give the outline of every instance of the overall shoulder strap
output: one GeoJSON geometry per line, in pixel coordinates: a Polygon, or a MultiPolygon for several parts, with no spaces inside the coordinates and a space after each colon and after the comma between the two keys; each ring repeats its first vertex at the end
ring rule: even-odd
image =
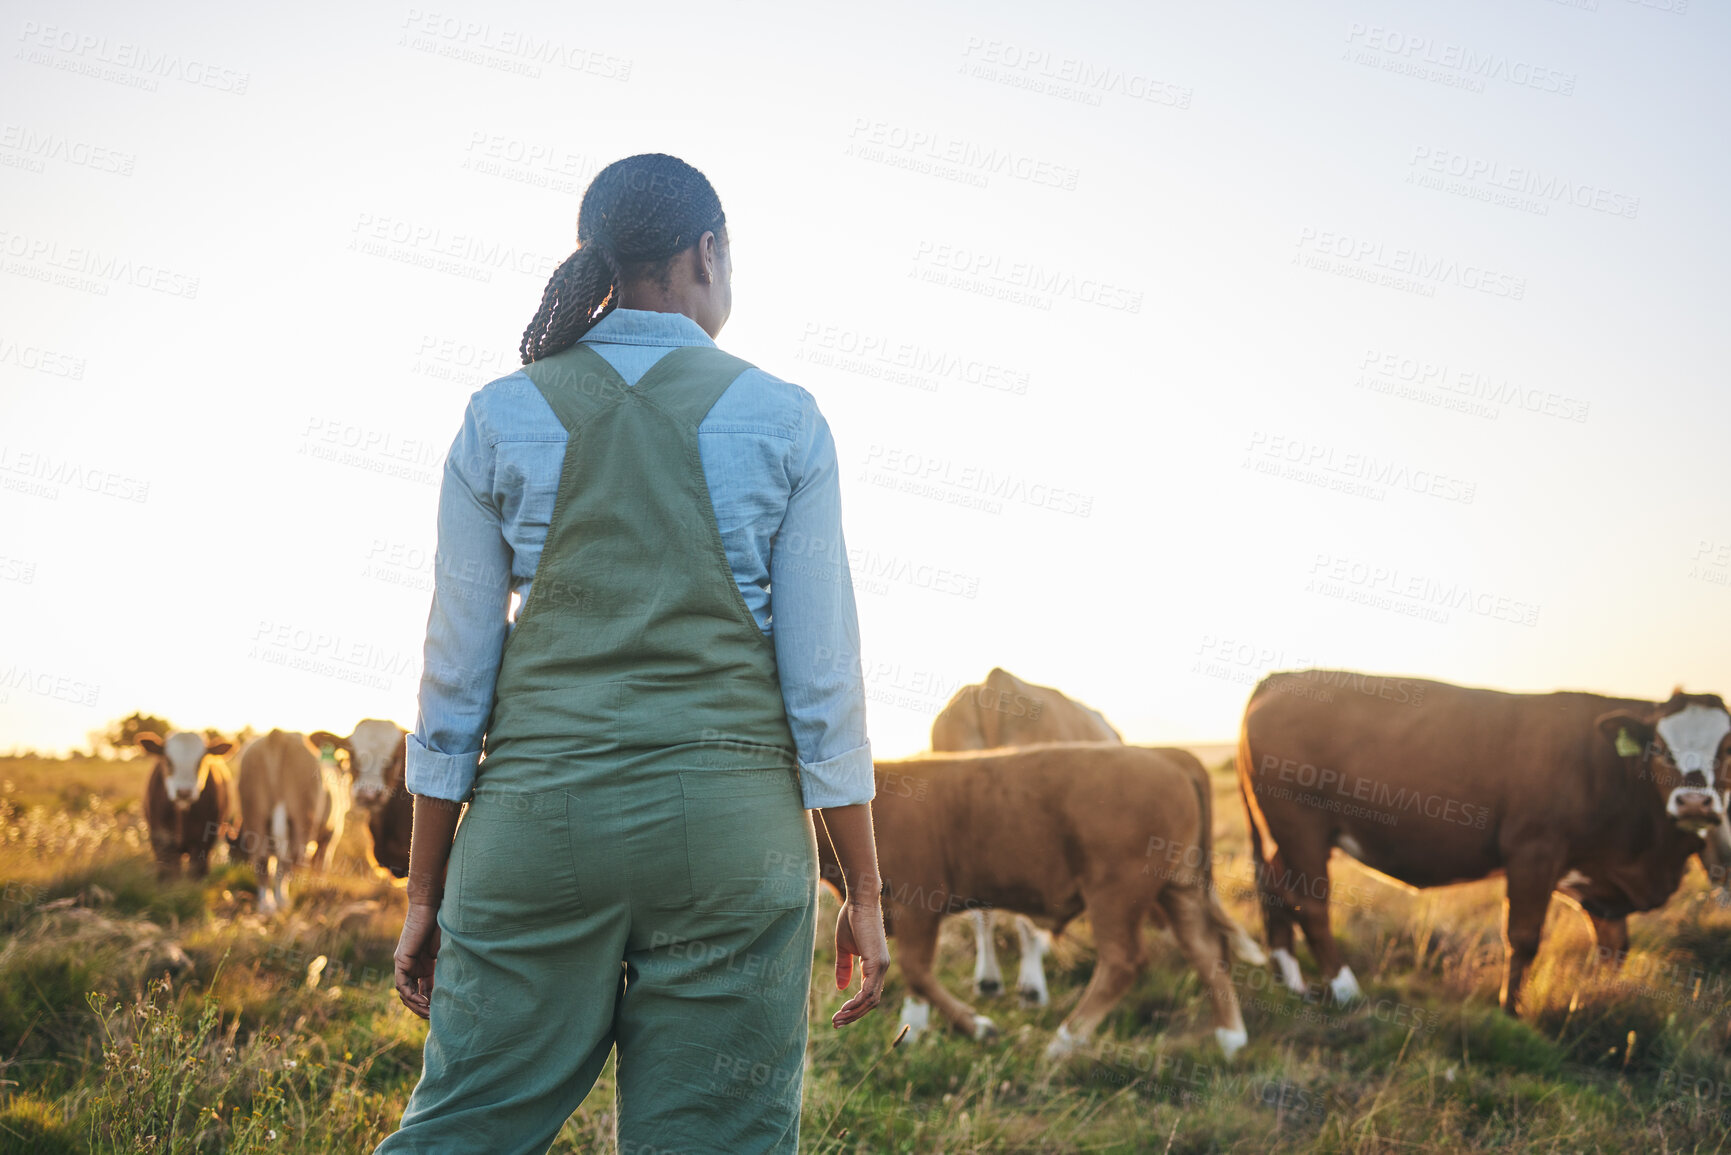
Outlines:
{"type": "Polygon", "coordinates": [[[751,363],[727,353],[714,346],[681,346],[662,356],[640,379],[634,389],[661,410],[694,427],[699,424],[722,393],[746,370],[754,367],[751,363]]]}
{"type": "Polygon", "coordinates": [[[572,433],[596,412],[622,398],[629,389],[622,378],[603,357],[589,346],[580,342],[559,353],[530,363],[522,369],[544,397],[568,433],[572,433]]]}

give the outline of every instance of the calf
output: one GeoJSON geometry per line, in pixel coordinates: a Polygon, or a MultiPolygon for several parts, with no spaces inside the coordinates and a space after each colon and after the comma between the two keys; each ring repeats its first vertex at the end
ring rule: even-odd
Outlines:
{"type": "Polygon", "coordinates": [[[235,801],[231,777],[220,757],[233,749],[229,742],[209,742],[199,733],[175,730],[163,738],[149,731],[137,735],[138,746],[155,757],[145,793],[145,813],[150,841],[161,878],[179,873],[184,858],[193,877],[202,878],[207,874],[210,853],[218,838],[232,833],[236,824],[235,801]]]}
{"type": "Polygon", "coordinates": [[[405,776],[407,732],[394,722],[370,719],[360,721],[350,736],[344,739],[324,730],[313,733],[309,739],[316,746],[331,745],[346,755],[352,780],[351,795],[355,805],[368,811],[372,861],[400,879],[407,877],[413,813],[412,797],[406,790],[405,776]]]}
{"type": "Polygon", "coordinates": [[[266,915],[288,907],[288,877],[307,860],[307,843],[315,843],[311,861],[322,869],[328,867],[349,806],[349,793],[340,770],[323,762],[304,734],[274,730],[250,742],[241,753],[238,781],[242,821],[241,845],[252,861],[258,886],[257,910],[266,915]]]}
{"type": "MultiPolygon", "coordinates": [[[[1029,683],[1000,667],[994,667],[982,683],[964,686],[955,693],[932,724],[931,747],[934,751],[961,751],[1026,745],[1055,741],[1104,741],[1122,743],[1121,734],[1096,710],[1074,700],[1052,687],[1029,683]]],[[[1020,951],[1018,990],[1025,1004],[1045,1006],[1049,998],[1042,962],[1050,947],[1050,938],[1023,915],[1015,919],[1020,951]]],[[[976,941],[975,991],[989,996],[1002,990],[1003,980],[990,925],[990,911],[969,910],[976,941]]]]}
{"type": "Polygon", "coordinates": [[[1536,955],[1551,894],[1561,892],[1588,915],[1601,954],[1617,960],[1628,947],[1627,915],[1660,907],[1677,889],[1689,858],[1719,849],[1726,836],[1725,793],[1731,782],[1731,715],[1718,695],[1676,692],[1664,703],[1579,692],[1523,694],[1326,669],[1271,674],[1256,687],[1245,710],[1237,768],[1250,827],[1269,945],[1288,987],[1304,989],[1294,950],[1293,925],[1301,926],[1325,981],[1343,1002],[1360,992],[1330,933],[1328,862],[1333,849],[1415,889],[1506,875],[1504,1010],[1514,1016],[1524,975],[1536,955]]]}
{"type": "MultiPolygon", "coordinates": [[[[1226,964],[1229,949],[1264,962],[1254,944],[1221,907],[1212,885],[1211,792],[1204,767],[1187,751],[1101,743],[1053,743],[980,753],[933,753],[876,765],[877,795],[872,805],[887,930],[897,936],[899,966],[913,996],[929,1001],[952,1026],[979,1039],[995,1032],[994,1024],[940,986],[931,970],[940,922],[949,912],[1002,906],[1058,929],[1085,911],[1093,928],[1098,963],[1089,985],[1045,1052],[1059,1058],[1080,1046],[1137,979],[1146,963],[1141,926],[1158,909],[1211,997],[1216,1039],[1230,1058],[1248,1039],[1226,964]]],[[[840,894],[844,885],[831,843],[818,824],[821,875],[840,894]]]]}

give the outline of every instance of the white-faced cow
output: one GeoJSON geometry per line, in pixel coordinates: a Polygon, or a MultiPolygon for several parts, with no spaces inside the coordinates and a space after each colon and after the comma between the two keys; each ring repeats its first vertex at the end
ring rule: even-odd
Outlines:
{"type": "MultiPolygon", "coordinates": [[[[912,994],[934,1005],[952,1026],[979,1039],[995,1032],[993,1023],[939,985],[932,968],[939,924],[950,913],[985,907],[1018,911],[1057,930],[1085,911],[1093,928],[1097,962],[1090,984],[1046,1051],[1058,1058],[1080,1046],[1139,976],[1147,960],[1141,928],[1155,910],[1161,911],[1211,999],[1217,1041],[1230,1057],[1248,1038],[1225,963],[1229,949],[1265,962],[1254,943],[1220,906],[1212,884],[1211,789],[1203,766],[1187,751],[1101,743],[1054,743],[976,753],[932,753],[875,765],[877,793],[872,804],[886,928],[898,939],[898,964],[912,994]]],[[[845,885],[830,841],[818,824],[821,877],[841,894],[845,885]]],[[[915,1032],[926,1024],[908,1014],[918,1003],[904,1005],[904,1020],[915,1032]]]]}
{"type": "Polygon", "coordinates": [[[309,738],[316,747],[329,745],[345,754],[351,778],[351,795],[354,805],[367,811],[373,862],[399,878],[407,877],[413,806],[405,781],[407,732],[395,722],[367,718],[358,723],[350,736],[344,739],[324,730],[313,733],[309,738]]]}
{"type": "Polygon", "coordinates": [[[231,776],[221,757],[232,749],[230,742],[208,742],[201,733],[174,730],[163,739],[151,731],[138,734],[137,743],[155,759],[146,787],[145,812],[151,845],[161,877],[178,873],[184,858],[193,877],[204,877],[208,871],[209,855],[218,838],[232,834],[237,823],[236,802],[231,776]]]}
{"type": "Polygon", "coordinates": [[[266,915],[288,906],[288,881],[294,870],[309,860],[308,843],[315,844],[310,860],[321,869],[326,868],[341,833],[350,797],[340,769],[325,763],[303,733],[274,730],[249,742],[241,753],[238,780],[242,819],[241,847],[251,860],[258,885],[257,910],[266,915]]]}
{"type": "Polygon", "coordinates": [[[1577,903],[1590,920],[1600,954],[1616,963],[1628,948],[1627,915],[1659,907],[1676,891],[1689,859],[1724,837],[1725,791],[1731,784],[1731,715],[1718,695],[1676,692],[1664,703],[1579,692],[1524,694],[1327,669],[1272,674],[1255,687],[1244,716],[1237,759],[1270,949],[1288,987],[1304,989],[1294,952],[1293,924],[1301,926],[1324,979],[1343,1002],[1360,992],[1330,933],[1328,861],[1333,848],[1414,889],[1506,875],[1504,1010],[1516,1015],[1523,977],[1536,954],[1550,897],[1556,891],[1577,903]]]}
{"type": "MultiPolygon", "coordinates": [[[[1074,700],[1052,687],[1029,683],[999,667],[994,667],[982,683],[964,686],[955,693],[932,724],[931,747],[934,751],[962,751],[1021,746],[1054,741],[1105,741],[1123,743],[1120,733],[1096,710],[1074,700]]],[[[1015,919],[1020,950],[1018,990],[1025,1003],[1046,1006],[1049,996],[1042,964],[1051,940],[1023,915],[1015,919]]],[[[991,912],[977,909],[968,912],[976,939],[975,991],[990,996],[1002,991],[1003,979],[990,924],[991,912]]]]}

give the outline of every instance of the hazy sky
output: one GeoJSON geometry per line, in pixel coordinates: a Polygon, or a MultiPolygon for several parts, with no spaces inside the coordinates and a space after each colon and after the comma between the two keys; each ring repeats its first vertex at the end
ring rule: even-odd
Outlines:
{"type": "Polygon", "coordinates": [[[73,747],[105,720],[142,708],[187,727],[347,728],[366,715],[414,724],[442,458],[473,390],[518,366],[516,347],[551,268],[573,249],[579,195],[596,168],[631,152],[672,151],[708,174],[727,208],[736,266],[734,311],[720,344],[816,395],[839,445],[877,753],[916,751],[949,693],[997,664],[1098,706],[1133,741],[1225,739],[1262,672],[1314,662],[1518,689],[1582,688],[1646,697],[1731,687],[1731,401],[1727,395],[1727,16],[1700,0],[1360,0],[1354,3],[778,5],[4,3],[0,109],[0,747],[73,747]]]}

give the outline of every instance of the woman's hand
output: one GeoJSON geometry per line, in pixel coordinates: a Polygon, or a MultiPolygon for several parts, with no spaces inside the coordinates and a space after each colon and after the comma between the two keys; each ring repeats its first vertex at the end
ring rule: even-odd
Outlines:
{"type": "Polygon", "coordinates": [[[394,984],[401,1000],[408,1009],[423,1019],[429,1019],[434,968],[440,945],[440,934],[437,923],[438,904],[412,901],[408,907],[404,925],[394,956],[394,984]]]}
{"type": "Polygon", "coordinates": [[[879,1004],[887,975],[890,959],[880,906],[874,903],[868,905],[857,903],[851,899],[843,901],[838,916],[835,941],[837,955],[835,969],[837,990],[845,991],[851,984],[855,957],[861,961],[861,986],[859,991],[832,1016],[832,1026],[839,1028],[858,1020],[879,1004]]]}

